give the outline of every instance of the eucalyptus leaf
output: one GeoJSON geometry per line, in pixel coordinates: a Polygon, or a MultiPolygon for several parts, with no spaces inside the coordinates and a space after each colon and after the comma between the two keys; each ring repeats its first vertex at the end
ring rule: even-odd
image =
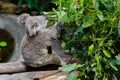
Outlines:
{"type": "Polygon", "coordinates": [[[73,71],[69,73],[67,77],[68,80],[78,80],[73,71]]]}
{"type": "Polygon", "coordinates": [[[97,14],[98,18],[102,21],[106,20],[105,19],[102,12],[99,10],[97,10],[97,14]]]}
{"type": "Polygon", "coordinates": [[[60,1],[56,1],[58,8],[56,8],[53,12],[57,15],[55,19],[55,21],[57,20],[63,22],[64,24],[60,39],[60,40],[64,41],[65,45],[64,48],[61,49],[65,50],[69,50],[69,54],[73,57],[80,59],[76,65],[71,65],[71,64],[63,68],[59,68],[60,70],[69,72],[68,75],[69,75],[68,79],[71,80],[77,80],[74,78],[73,71],[75,71],[76,70],[80,72],[77,78],[79,80],[106,80],[113,79],[113,73],[116,77],[117,80],[120,75],[119,72],[120,61],[119,57],[120,49],[120,24],[119,18],[120,14],[120,1],[116,0],[58,0],[60,1]],[[68,36],[69,32],[72,35],[68,36]],[[82,67],[81,64],[84,64],[82,67]]]}
{"type": "Polygon", "coordinates": [[[61,15],[62,15],[60,19],[61,22],[69,22],[68,14],[66,12],[62,11],[61,15]]]}
{"type": "Polygon", "coordinates": [[[26,2],[27,7],[31,9],[32,7],[32,0],[25,0],[26,2]]]}
{"type": "Polygon", "coordinates": [[[38,7],[38,11],[40,12],[44,10],[45,9],[47,5],[46,4],[42,4],[42,5],[38,7]]]}
{"type": "Polygon", "coordinates": [[[75,63],[73,64],[69,64],[62,67],[59,67],[59,70],[67,72],[65,71],[69,72],[72,71],[76,69],[76,65],[78,64],[75,63]]]}
{"type": "Polygon", "coordinates": [[[23,0],[18,0],[18,7],[21,7],[22,6],[23,0]]]}
{"type": "Polygon", "coordinates": [[[115,65],[111,63],[110,62],[110,66],[116,71],[118,71],[117,67],[115,65]]]}
{"type": "Polygon", "coordinates": [[[88,49],[88,55],[92,55],[93,50],[94,48],[94,44],[93,44],[89,46],[88,49]]]}
{"type": "Polygon", "coordinates": [[[118,26],[118,36],[120,36],[120,21],[119,19],[118,26]]]}
{"type": "Polygon", "coordinates": [[[101,80],[108,80],[108,78],[104,75],[103,79],[101,80]]]}
{"type": "Polygon", "coordinates": [[[83,22],[82,27],[85,28],[89,27],[94,24],[94,18],[90,16],[86,16],[83,20],[83,22]]]}
{"type": "Polygon", "coordinates": [[[120,65],[120,54],[119,54],[115,56],[116,60],[116,64],[119,65],[120,65]]]}
{"type": "Polygon", "coordinates": [[[82,33],[83,32],[83,28],[81,27],[79,27],[75,33],[74,31],[74,35],[78,35],[78,33],[82,33]]]}
{"type": "Polygon", "coordinates": [[[111,80],[118,80],[116,76],[114,75],[113,74],[113,79],[111,80]]]}
{"type": "Polygon", "coordinates": [[[98,10],[99,10],[99,2],[97,0],[93,0],[93,4],[95,9],[98,10]]]}
{"type": "Polygon", "coordinates": [[[103,50],[104,55],[108,58],[111,58],[111,54],[106,50],[103,50]]]}
{"type": "Polygon", "coordinates": [[[114,0],[113,3],[115,7],[116,5],[118,1],[119,0],[114,0]]]}

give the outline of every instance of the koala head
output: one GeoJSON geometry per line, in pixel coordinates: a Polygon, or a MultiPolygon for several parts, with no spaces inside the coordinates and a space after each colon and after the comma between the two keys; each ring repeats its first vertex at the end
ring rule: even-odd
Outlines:
{"type": "Polygon", "coordinates": [[[38,32],[39,30],[44,29],[48,26],[47,25],[48,19],[44,16],[32,16],[25,14],[23,14],[18,17],[18,22],[24,25],[25,25],[26,30],[29,34],[29,36],[35,36],[38,32]],[[23,21],[23,19],[24,19],[24,20],[23,21]]]}

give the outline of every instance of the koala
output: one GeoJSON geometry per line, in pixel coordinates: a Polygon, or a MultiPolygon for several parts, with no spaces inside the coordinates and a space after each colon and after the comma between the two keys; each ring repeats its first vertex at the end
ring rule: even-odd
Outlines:
{"type": "Polygon", "coordinates": [[[24,60],[26,64],[32,67],[39,67],[44,66],[50,64],[64,65],[66,65],[66,62],[62,60],[52,48],[52,42],[58,38],[59,32],[60,34],[62,24],[60,22],[56,22],[53,26],[49,27],[47,27],[47,25],[48,19],[44,16],[31,16],[28,14],[23,14],[18,17],[18,21],[19,23],[24,25],[26,30],[26,32],[22,40],[21,45],[21,49],[23,57],[24,60]]]}

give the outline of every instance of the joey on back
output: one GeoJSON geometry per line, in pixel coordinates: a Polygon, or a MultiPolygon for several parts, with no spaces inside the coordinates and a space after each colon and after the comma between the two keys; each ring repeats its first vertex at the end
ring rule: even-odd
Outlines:
{"type": "Polygon", "coordinates": [[[60,22],[56,22],[53,26],[47,28],[47,23],[48,21],[46,17],[44,16],[31,16],[27,14],[23,14],[18,17],[18,22],[24,25],[25,25],[26,31],[26,32],[23,39],[21,45],[22,43],[21,48],[24,61],[25,59],[26,64],[27,64],[32,67],[39,67],[44,66],[50,64],[54,64],[63,65],[67,64],[55,53],[57,52],[54,52],[51,46],[52,46],[52,42],[58,38],[59,32],[60,34],[62,24],[60,22]]]}

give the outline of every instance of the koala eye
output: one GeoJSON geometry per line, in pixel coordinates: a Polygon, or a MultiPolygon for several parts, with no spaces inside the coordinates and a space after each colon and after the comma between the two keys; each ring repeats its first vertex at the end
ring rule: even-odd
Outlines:
{"type": "Polygon", "coordinates": [[[31,28],[33,28],[33,29],[38,27],[38,25],[39,24],[36,23],[32,24],[31,28]]]}

